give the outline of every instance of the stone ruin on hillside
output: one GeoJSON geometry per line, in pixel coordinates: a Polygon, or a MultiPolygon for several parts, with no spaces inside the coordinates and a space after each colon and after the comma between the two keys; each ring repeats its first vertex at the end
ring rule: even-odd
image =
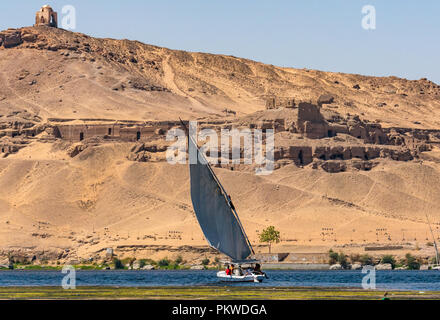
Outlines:
{"type": "Polygon", "coordinates": [[[266,109],[271,110],[269,109],[286,108],[294,108],[295,106],[295,102],[294,98],[282,97],[274,97],[274,96],[266,99],[266,109]]]}
{"type": "Polygon", "coordinates": [[[57,13],[48,5],[44,5],[36,14],[35,26],[45,26],[58,28],[58,22],[57,13]]]}

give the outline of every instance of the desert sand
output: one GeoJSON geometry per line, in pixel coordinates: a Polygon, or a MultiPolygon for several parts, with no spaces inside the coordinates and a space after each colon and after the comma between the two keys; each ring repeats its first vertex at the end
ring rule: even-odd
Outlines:
{"type": "MultiPolygon", "coordinates": [[[[265,107],[267,97],[290,97],[296,101],[316,101],[322,94],[332,94],[335,102],[324,108],[342,115],[356,115],[386,127],[440,130],[440,86],[426,79],[412,81],[391,76],[386,78],[278,67],[231,56],[178,51],[126,40],[100,39],[49,27],[28,27],[18,30],[24,40],[12,48],[0,47],[0,119],[6,142],[8,131],[18,124],[29,122],[40,126],[62,122],[68,124],[87,123],[87,119],[106,121],[130,120],[134,121],[211,119],[215,120],[242,119],[246,123],[258,120],[265,107]]],[[[11,252],[17,256],[35,257],[36,261],[80,261],[104,256],[106,248],[113,248],[119,257],[151,258],[184,256],[187,260],[196,263],[206,256],[213,258],[194,215],[189,192],[189,175],[187,165],[171,165],[164,161],[136,162],[126,158],[136,143],[117,141],[95,144],[72,158],[66,151],[79,142],[44,139],[49,134],[45,131],[28,140],[25,147],[0,159],[0,250],[4,256],[11,252]]],[[[400,245],[404,249],[378,252],[400,255],[410,252],[423,256],[434,255],[426,215],[430,218],[436,238],[440,228],[440,146],[432,142],[429,150],[408,161],[396,161],[387,158],[379,159],[371,171],[351,170],[334,173],[293,164],[283,165],[269,176],[257,176],[250,170],[214,169],[232,198],[248,235],[257,252],[266,252],[268,247],[258,242],[258,233],[271,224],[281,232],[281,242],[273,247],[274,252],[325,252],[331,249],[363,253],[366,246],[400,245]]],[[[291,112],[280,108],[280,114],[291,112]]],[[[305,144],[317,142],[305,139],[305,144]]]]}

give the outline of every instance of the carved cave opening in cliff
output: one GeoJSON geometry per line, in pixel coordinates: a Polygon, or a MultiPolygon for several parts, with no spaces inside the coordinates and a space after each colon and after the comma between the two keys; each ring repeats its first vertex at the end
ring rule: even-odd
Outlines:
{"type": "Polygon", "coordinates": [[[112,133],[112,129],[110,128],[108,128],[108,135],[111,135],[112,133]]]}
{"type": "Polygon", "coordinates": [[[303,152],[304,151],[300,150],[298,156],[299,161],[300,165],[303,165],[304,163],[303,152]]]}
{"type": "Polygon", "coordinates": [[[332,154],[330,157],[331,160],[343,160],[344,158],[342,154],[340,153],[334,153],[336,154],[332,154]]]}
{"type": "Polygon", "coordinates": [[[84,133],[82,132],[80,132],[80,136],[79,139],[80,141],[84,140],[84,133]]]}
{"type": "Polygon", "coordinates": [[[58,127],[56,127],[53,129],[53,133],[55,137],[56,138],[62,138],[62,136],[60,131],[58,127]]]}
{"type": "Polygon", "coordinates": [[[141,136],[141,132],[139,131],[137,131],[136,136],[136,140],[140,140],[141,136]]]}

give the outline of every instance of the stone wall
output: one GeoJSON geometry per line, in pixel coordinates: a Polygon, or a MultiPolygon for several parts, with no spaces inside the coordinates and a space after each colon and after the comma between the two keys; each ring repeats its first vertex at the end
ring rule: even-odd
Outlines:
{"type": "Polygon", "coordinates": [[[92,137],[99,136],[119,136],[120,127],[114,124],[102,125],[91,125],[81,124],[79,125],[56,125],[54,131],[55,137],[74,142],[81,141],[92,137]]]}
{"type": "Polygon", "coordinates": [[[282,97],[270,97],[266,99],[266,109],[271,110],[269,109],[288,108],[292,108],[296,107],[294,98],[282,97]]]}
{"type": "Polygon", "coordinates": [[[302,133],[305,137],[313,139],[319,139],[327,137],[333,134],[333,130],[329,132],[329,127],[328,123],[321,114],[318,106],[310,103],[304,102],[300,102],[298,108],[298,113],[297,128],[298,132],[302,133]]]}
{"type": "Polygon", "coordinates": [[[157,125],[135,124],[131,125],[116,123],[111,124],[100,124],[58,125],[53,126],[54,130],[54,137],[70,141],[75,142],[94,137],[104,137],[117,140],[129,142],[142,141],[147,140],[156,135],[163,135],[171,126],[167,123],[161,123],[157,125]]]}

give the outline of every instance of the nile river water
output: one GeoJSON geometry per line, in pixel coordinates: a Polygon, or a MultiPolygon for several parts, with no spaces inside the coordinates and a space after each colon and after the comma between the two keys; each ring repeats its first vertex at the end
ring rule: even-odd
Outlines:
{"type": "MultiPolygon", "coordinates": [[[[167,270],[147,271],[129,271],[108,270],[104,271],[76,271],[76,286],[119,286],[123,287],[180,286],[238,286],[303,287],[339,287],[362,288],[362,280],[365,275],[360,271],[309,271],[287,270],[271,270],[267,271],[269,278],[262,283],[237,283],[231,284],[218,281],[216,277],[216,271],[207,270],[203,271],[171,271],[167,270]]],[[[440,291],[440,271],[402,271],[376,271],[376,289],[400,290],[440,291]]],[[[0,287],[11,286],[61,286],[62,278],[67,275],[59,271],[33,271],[15,270],[13,271],[0,271],[0,287]]]]}

